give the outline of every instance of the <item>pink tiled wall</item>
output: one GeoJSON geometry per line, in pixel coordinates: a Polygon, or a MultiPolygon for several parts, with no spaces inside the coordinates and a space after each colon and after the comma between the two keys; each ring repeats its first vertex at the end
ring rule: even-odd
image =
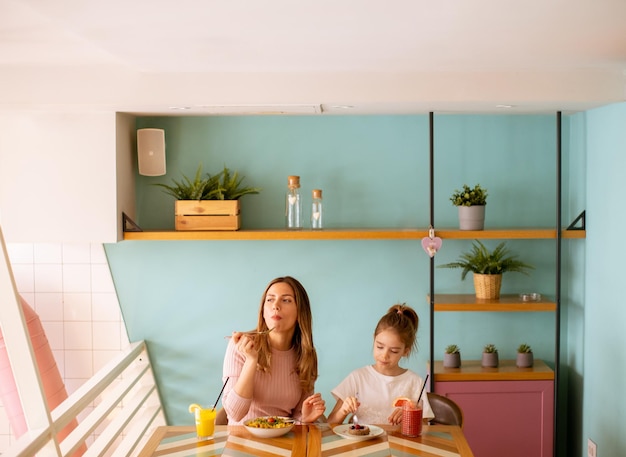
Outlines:
{"type": "MultiPolygon", "coordinates": [[[[7,244],[11,266],[19,292],[39,315],[68,393],[73,392],[110,360],[129,344],[103,246],[95,244],[7,244]]],[[[9,447],[13,440],[8,419],[0,403],[0,452],[9,447]]]]}

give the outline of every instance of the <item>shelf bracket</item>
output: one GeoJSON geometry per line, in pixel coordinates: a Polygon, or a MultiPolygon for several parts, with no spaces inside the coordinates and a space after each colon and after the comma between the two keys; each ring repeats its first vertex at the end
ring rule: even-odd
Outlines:
{"type": "Polygon", "coordinates": [[[122,215],[123,219],[123,232],[142,232],[143,230],[129,217],[123,211],[122,215]]]}
{"type": "Polygon", "coordinates": [[[578,216],[567,228],[567,230],[585,230],[585,215],[586,211],[584,209],[578,216]],[[577,222],[578,223],[580,222],[581,226],[577,227],[576,226],[577,222]]]}

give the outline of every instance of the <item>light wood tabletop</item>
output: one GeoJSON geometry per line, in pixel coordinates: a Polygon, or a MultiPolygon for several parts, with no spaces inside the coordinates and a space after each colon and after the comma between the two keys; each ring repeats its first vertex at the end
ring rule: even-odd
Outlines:
{"type": "Polygon", "coordinates": [[[296,425],[290,432],[283,436],[275,438],[259,438],[254,436],[243,426],[216,426],[213,439],[202,441],[197,440],[195,426],[163,426],[157,427],[139,454],[139,457],[174,456],[180,457],[189,456],[235,456],[239,457],[258,456],[272,457],[276,456],[287,457],[303,457],[307,455],[307,439],[308,425],[296,425]]]}
{"type": "Polygon", "coordinates": [[[320,426],[310,426],[308,436],[308,457],[371,456],[390,456],[397,457],[420,456],[434,457],[438,456],[453,457],[474,457],[460,427],[456,426],[432,425],[424,425],[421,436],[417,437],[407,437],[401,434],[398,426],[380,425],[375,427],[385,432],[370,439],[347,439],[334,432],[336,426],[324,424],[320,426]]]}
{"type": "Polygon", "coordinates": [[[139,457],[194,456],[230,456],[245,457],[252,456],[311,457],[372,456],[407,457],[411,456],[474,457],[460,427],[437,425],[424,425],[422,435],[414,438],[405,437],[399,433],[398,427],[379,426],[383,433],[368,439],[348,439],[334,432],[331,424],[297,425],[287,434],[281,437],[271,439],[254,437],[242,426],[217,426],[213,440],[197,441],[194,426],[163,426],[156,428],[139,454],[139,457]]]}

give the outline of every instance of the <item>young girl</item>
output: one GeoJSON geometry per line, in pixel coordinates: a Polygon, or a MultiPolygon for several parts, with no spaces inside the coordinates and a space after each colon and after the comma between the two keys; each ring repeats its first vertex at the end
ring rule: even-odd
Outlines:
{"type": "Polygon", "coordinates": [[[306,291],[297,279],[287,276],[274,279],[266,288],[261,301],[256,332],[271,332],[257,335],[247,332],[234,332],[226,350],[223,368],[223,382],[228,378],[223,397],[222,403],[228,417],[228,424],[241,424],[246,420],[269,415],[288,416],[304,422],[313,422],[323,415],[326,404],[319,393],[313,394],[315,381],[318,375],[317,356],[313,343],[311,307],[306,291]]]}
{"type": "MultiPolygon", "coordinates": [[[[402,417],[402,409],[392,407],[393,401],[399,397],[417,398],[422,390],[423,381],[420,376],[408,369],[400,367],[399,363],[402,357],[408,357],[417,346],[416,337],[419,319],[416,312],[408,306],[398,304],[391,307],[379,321],[374,332],[374,346],[373,355],[375,363],[353,371],[331,392],[337,401],[335,406],[328,418],[328,423],[342,423],[349,414],[357,412],[358,422],[364,424],[400,424],[402,417]]],[[[428,420],[434,417],[424,390],[421,398],[423,403],[423,419],[428,420]]]]}

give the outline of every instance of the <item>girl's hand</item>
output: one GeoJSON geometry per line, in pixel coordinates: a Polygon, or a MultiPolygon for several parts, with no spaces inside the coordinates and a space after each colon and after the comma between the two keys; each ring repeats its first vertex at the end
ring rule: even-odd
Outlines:
{"type": "Polygon", "coordinates": [[[391,415],[388,418],[388,422],[392,425],[397,425],[401,423],[402,419],[402,409],[400,408],[395,408],[391,415]]]}
{"type": "Polygon", "coordinates": [[[258,359],[258,352],[253,339],[249,336],[244,333],[240,332],[234,332],[232,337],[238,351],[245,356],[246,362],[250,361],[256,363],[258,359]]]}
{"type": "Polygon", "coordinates": [[[344,417],[351,413],[355,413],[360,405],[360,403],[357,399],[356,397],[346,397],[343,402],[341,408],[340,412],[344,417]]]}
{"type": "Polygon", "coordinates": [[[314,422],[320,417],[324,414],[326,408],[325,403],[320,393],[315,393],[317,394],[312,395],[305,399],[302,405],[302,422],[314,422]]]}

